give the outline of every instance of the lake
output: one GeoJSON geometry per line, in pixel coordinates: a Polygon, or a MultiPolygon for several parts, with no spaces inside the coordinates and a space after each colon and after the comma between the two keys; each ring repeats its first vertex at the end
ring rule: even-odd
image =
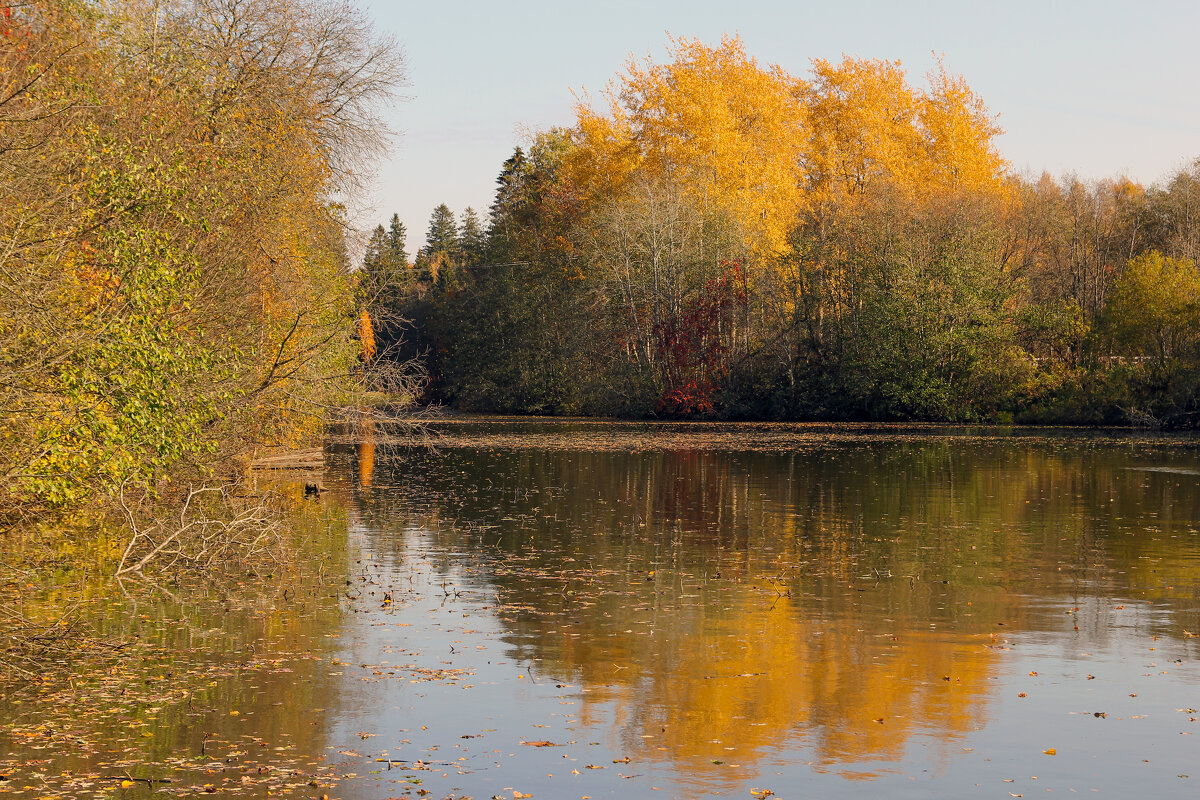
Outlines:
{"type": "Polygon", "coordinates": [[[7,606],[43,620],[68,607],[92,644],[43,673],[24,661],[6,678],[0,698],[0,795],[79,797],[196,795],[385,798],[1024,797],[1073,793],[1106,796],[1194,797],[1200,790],[1200,454],[1198,439],[1118,432],[866,425],[655,423],[453,418],[435,423],[435,449],[420,448],[382,423],[330,434],[324,494],[313,501],[288,485],[297,540],[288,562],[157,584],[95,581],[68,552],[52,576],[6,575],[7,606]]]}

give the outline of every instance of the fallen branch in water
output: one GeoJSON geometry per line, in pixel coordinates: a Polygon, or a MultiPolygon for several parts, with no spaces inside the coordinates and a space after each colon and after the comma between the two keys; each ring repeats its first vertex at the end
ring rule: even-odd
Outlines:
{"type": "Polygon", "coordinates": [[[118,496],[118,503],[132,534],[124,550],[116,571],[117,576],[139,573],[154,561],[165,570],[181,562],[193,567],[208,568],[234,555],[243,556],[268,552],[277,541],[281,523],[278,510],[272,506],[267,495],[246,497],[236,493],[237,484],[189,488],[176,514],[141,521],[139,509],[130,506],[123,487],[118,496]]]}

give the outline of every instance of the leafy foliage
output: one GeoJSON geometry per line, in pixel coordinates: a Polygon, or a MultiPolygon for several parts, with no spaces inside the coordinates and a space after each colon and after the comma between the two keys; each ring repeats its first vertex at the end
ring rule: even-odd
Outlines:
{"type": "Polygon", "coordinates": [[[547,131],[503,163],[483,242],[470,213],[457,230],[450,208],[436,208],[429,230],[413,335],[426,343],[434,397],[468,408],[528,413],[1026,421],[1191,425],[1200,409],[1200,363],[1194,302],[1200,162],[1149,190],[1123,178],[1095,183],[1014,176],[996,150],[997,121],[963,78],[937,65],[922,88],[911,84],[899,62],[869,59],[814,60],[807,79],[755,61],[737,38],[714,45],[672,39],[668,64],[632,61],[598,102],[580,102],[573,128],[547,131]]]}
{"type": "Polygon", "coordinates": [[[355,159],[380,143],[376,133],[361,127],[400,72],[394,45],[373,35],[361,16],[339,4],[218,0],[106,5],[66,0],[41,0],[7,8],[0,43],[0,177],[7,200],[0,207],[0,465],[5,478],[0,507],[14,513],[46,510],[126,494],[167,498],[219,471],[227,474],[260,448],[295,443],[314,429],[313,403],[330,400],[353,373],[355,307],[343,238],[342,210],[327,198],[355,181],[355,159]]]}

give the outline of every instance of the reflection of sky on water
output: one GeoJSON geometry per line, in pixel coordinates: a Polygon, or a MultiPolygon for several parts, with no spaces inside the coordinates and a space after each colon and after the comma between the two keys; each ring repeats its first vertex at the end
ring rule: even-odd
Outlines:
{"type": "Polygon", "coordinates": [[[1185,796],[1200,750],[1186,708],[1200,704],[1196,658],[1199,486],[1186,472],[1198,462],[1193,448],[1175,442],[1076,438],[1008,439],[884,437],[745,452],[695,441],[685,450],[563,449],[571,428],[542,424],[505,430],[505,448],[474,438],[423,455],[383,446],[339,450],[338,492],[352,507],[352,545],[361,570],[357,613],[342,639],[347,702],[331,738],[375,757],[424,761],[434,769],[397,773],[405,764],[344,786],[342,796],[389,797],[420,786],[441,793],[610,797],[740,795],[765,787],[781,795],[849,796],[864,791],[898,797],[997,795],[1069,790],[1185,796]]]}

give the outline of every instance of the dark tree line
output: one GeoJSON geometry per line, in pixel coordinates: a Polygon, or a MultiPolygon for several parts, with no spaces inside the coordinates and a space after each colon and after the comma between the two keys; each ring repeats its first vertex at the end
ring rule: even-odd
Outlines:
{"type": "Polygon", "coordinates": [[[485,231],[470,209],[457,220],[445,205],[437,207],[415,264],[387,261],[391,252],[403,259],[403,229],[394,218],[390,230],[376,229],[362,275],[400,275],[394,287],[376,295],[382,337],[398,358],[424,357],[429,368],[428,399],[471,410],[523,413],[802,419],[918,419],[1195,425],[1200,406],[1200,277],[1194,263],[1200,240],[1200,161],[1149,190],[1128,181],[1012,180],[1006,198],[937,196],[915,203],[881,189],[855,208],[797,218],[790,251],[768,270],[750,270],[726,219],[707,219],[666,190],[648,187],[641,203],[601,214],[584,207],[585,196],[560,179],[568,138],[546,135],[527,153],[519,149],[503,164],[485,231]],[[626,271],[597,267],[614,261],[630,266],[626,271]]]}

